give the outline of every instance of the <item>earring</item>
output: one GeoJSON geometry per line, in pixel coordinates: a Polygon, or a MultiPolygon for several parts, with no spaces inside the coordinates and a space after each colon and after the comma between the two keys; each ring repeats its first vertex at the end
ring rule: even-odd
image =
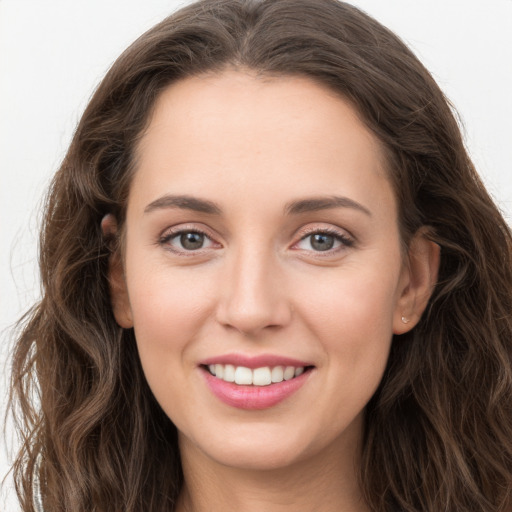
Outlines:
{"type": "Polygon", "coordinates": [[[410,322],[410,319],[409,319],[404,316],[402,316],[401,319],[404,324],[406,324],[410,322]]]}

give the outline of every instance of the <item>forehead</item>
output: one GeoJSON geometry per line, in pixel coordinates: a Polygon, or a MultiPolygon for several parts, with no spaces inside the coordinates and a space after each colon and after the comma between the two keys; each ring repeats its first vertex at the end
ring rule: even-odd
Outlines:
{"type": "Polygon", "coordinates": [[[297,76],[266,76],[247,71],[228,70],[221,73],[210,73],[180,80],[167,87],[158,97],[139,149],[144,149],[150,137],[155,143],[160,135],[166,136],[161,130],[175,130],[175,135],[198,138],[204,129],[210,130],[210,135],[231,135],[240,142],[241,128],[247,128],[254,134],[250,141],[254,146],[258,141],[256,137],[262,127],[265,134],[272,132],[282,138],[305,134],[315,144],[319,138],[330,139],[329,132],[341,142],[337,128],[345,130],[345,137],[370,145],[383,161],[379,140],[364,126],[357,111],[348,100],[325,86],[305,77],[297,76]],[[186,133],[181,129],[184,121],[193,132],[186,133]],[[352,124],[350,132],[346,130],[348,124],[352,124]],[[221,121],[228,120],[229,124],[221,121]]]}
{"type": "Polygon", "coordinates": [[[383,187],[389,189],[384,154],[378,140],[366,127],[351,104],[325,87],[306,78],[296,77],[261,77],[247,72],[227,71],[220,74],[197,76],[176,82],[163,91],[156,102],[149,124],[137,148],[138,167],[132,188],[148,202],[157,194],[167,192],[217,194],[223,194],[228,190],[243,192],[244,196],[254,196],[260,187],[282,187],[290,195],[322,195],[337,186],[346,189],[340,191],[358,195],[366,187],[368,201],[376,200],[383,187]]]}

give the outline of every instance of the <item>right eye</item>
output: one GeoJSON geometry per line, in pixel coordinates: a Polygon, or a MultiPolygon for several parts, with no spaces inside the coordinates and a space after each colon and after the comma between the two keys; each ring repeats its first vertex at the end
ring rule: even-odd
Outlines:
{"type": "Polygon", "coordinates": [[[160,244],[169,247],[176,252],[192,252],[213,247],[215,244],[207,234],[199,230],[181,229],[179,230],[170,232],[161,237],[160,244]]]}

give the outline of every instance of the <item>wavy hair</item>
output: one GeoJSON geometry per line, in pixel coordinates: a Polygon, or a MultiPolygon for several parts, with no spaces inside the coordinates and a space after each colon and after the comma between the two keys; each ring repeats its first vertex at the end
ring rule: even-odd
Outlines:
{"type": "Polygon", "coordinates": [[[101,83],[83,114],[69,149],[48,193],[40,242],[40,264],[43,298],[23,319],[14,352],[11,398],[23,444],[14,466],[16,488],[24,512],[33,512],[33,479],[40,478],[42,501],[47,512],[172,511],[183,481],[175,427],[156,402],[143,376],[132,329],[124,330],[115,323],[109,298],[108,259],[119,247],[115,239],[105,240],[100,229],[101,218],[111,212],[122,227],[131,179],[136,169],[135,149],[158,96],[168,85],[183,78],[230,68],[249,69],[266,76],[305,76],[347,98],[386,149],[388,173],[398,199],[401,236],[405,245],[420,227],[441,247],[440,279],[421,321],[409,334],[394,337],[385,376],[367,407],[360,484],[371,511],[444,512],[505,512],[512,504],[512,246],[510,230],[482,184],[465,149],[457,121],[446,98],[422,64],[396,35],[353,6],[334,0],[203,0],[180,10],[144,34],[120,56],[101,83]]]}

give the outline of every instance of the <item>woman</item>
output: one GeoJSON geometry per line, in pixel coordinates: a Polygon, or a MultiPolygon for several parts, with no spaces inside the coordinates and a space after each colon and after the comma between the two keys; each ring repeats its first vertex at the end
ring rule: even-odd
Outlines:
{"type": "Polygon", "coordinates": [[[185,8],[143,35],[118,59],[90,101],[49,194],[41,241],[41,269],[44,294],[17,342],[13,372],[13,394],[22,407],[21,426],[26,438],[15,468],[22,510],[69,511],[337,510],[354,511],[505,511],[511,509],[512,469],[511,239],[508,227],[482,185],[464,149],[458,126],[442,93],[422,65],[392,33],[356,9],[342,2],[209,0],[185,8]],[[29,399],[37,389],[40,409],[29,399]]]}

